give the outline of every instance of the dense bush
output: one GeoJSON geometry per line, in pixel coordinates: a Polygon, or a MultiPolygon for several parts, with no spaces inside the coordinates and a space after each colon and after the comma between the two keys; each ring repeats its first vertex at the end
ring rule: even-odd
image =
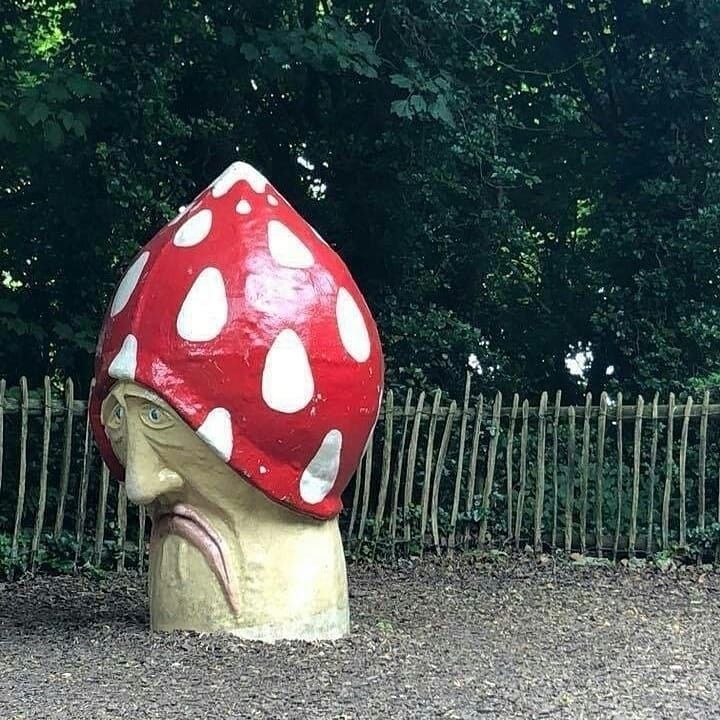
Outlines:
{"type": "Polygon", "coordinates": [[[476,354],[486,387],[534,392],[560,386],[569,399],[578,387],[564,365],[570,348],[591,347],[594,358],[586,378],[592,390],[703,387],[720,375],[717,242],[720,220],[717,57],[720,52],[720,6],[707,0],[612,1],[468,0],[247,2],[130,0],[45,0],[31,3],[9,0],[0,9],[0,374],[14,380],[25,372],[36,387],[45,371],[88,379],[96,334],[114,285],[136,248],[233,159],[246,158],[264,171],[346,259],[380,321],[392,386],[416,383],[456,389],[469,354],[476,354]]]}

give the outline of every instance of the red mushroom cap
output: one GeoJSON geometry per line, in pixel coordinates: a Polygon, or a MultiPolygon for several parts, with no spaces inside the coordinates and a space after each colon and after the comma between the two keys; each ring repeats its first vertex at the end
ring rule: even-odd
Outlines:
{"type": "Polygon", "coordinates": [[[158,393],[219,456],[266,496],[304,514],[326,520],[340,513],[342,493],[357,465],[379,413],[384,367],[379,335],[370,311],[344,263],[258,171],[245,163],[235,162],[141,250],[120,283],[104,322],[96,356],[96,384],[90,407],[92,427],[103,458],[115,476],[122,480],[125,470],[115,456],[100,421],[100,405],[117,380],[131,380],[158,393]]]}

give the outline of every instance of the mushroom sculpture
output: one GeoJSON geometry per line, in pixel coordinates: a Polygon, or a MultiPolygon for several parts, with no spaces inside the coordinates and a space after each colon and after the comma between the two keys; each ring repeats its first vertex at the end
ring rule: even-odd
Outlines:
{"type": "Polygon", "coordinates": [[[225,631],[260,640],[337,638],[349,631],[346,571],[337,518],[342,506],[341,498],[377,420],[383,383],[383,358],[377,330],[370,311],[344,263],[259,172],[246,163],[235,162],[151,240],[134,259],[118,287],[104,321],[96,356],[96,380],[90,408],[93,430],[104,461],[126,488],[130,501],[147,506],[152,522],[149,575],[151,624],[157,630],[225,631]]]}

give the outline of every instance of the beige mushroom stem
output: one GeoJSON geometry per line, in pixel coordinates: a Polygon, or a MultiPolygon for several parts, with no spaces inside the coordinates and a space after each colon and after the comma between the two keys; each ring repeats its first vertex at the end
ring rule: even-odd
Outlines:
{"type": "Polygon", "coordinates": [[[229,632],[245,638],[272,641],[279,639],[319,640],[340,638],[349,631],[348,599],[345,562],[337,520],[321,521],[303,516],[273,502],[242,479],[158,396],[132,382],[119,382],[102,405],[102,420],[117,456],[125,463],[128,498],[148,506],[154,523],[150,551],[150,608],[152,628],[161,631],[184,629],[205,632],[229,632]]]}

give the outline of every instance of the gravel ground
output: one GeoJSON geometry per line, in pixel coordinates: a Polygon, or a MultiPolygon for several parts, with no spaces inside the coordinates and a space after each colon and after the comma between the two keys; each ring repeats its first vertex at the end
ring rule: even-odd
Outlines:
{"type": "Polygon", "coordinates": [[[486,564],[466,557],[453,563],[430,561],[396,567],[350,566],[353,635],[337,643],[261,645],[232,638],[184,633],[157,635],[148,633],[144,580],[127,575],[98,580],[79,577],[38,577],[0,586],[0,719],[26,718],[97,720],[108,718],[205,718],[390,719],[419,718],[717,718],[720,705],[720,575],[694,568],[661,572],[655,569],[611,568],[536,562],[525,559],[486,564]]]}

